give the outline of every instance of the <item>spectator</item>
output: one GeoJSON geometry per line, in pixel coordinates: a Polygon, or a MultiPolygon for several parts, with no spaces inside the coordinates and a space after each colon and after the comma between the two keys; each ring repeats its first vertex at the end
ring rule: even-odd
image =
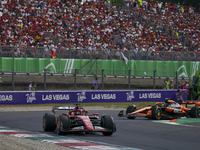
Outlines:
{"type": "Polygon", "coordinates": [[[162,89],[165,89],[166,85],[165,87],[165,83],[166,79],[165,78],[162,84],[162,89]]]}
{"type": "Polygon", "coordinates": [[[32,91],[37,91],[36,83],[33,83],[32,87],[31,88],[32,91]]]}
{"type": "Polygon", "coordinates": [[[2,82],[3,83],[1,79],[1,76],[0,79],[0,87],[2,82]]]}
{"type": "Polygon", "coordinates": [[[182,89],[185,89],[185,81],[182,85],[182,89]]]}
{"type": "Polygon", "coordinates": [[[165,81],[165,89],[168,90],[170,89],[169,77],[167,77],[165,81]]]}
{"type": "Polygon", "coordinates": [[[96,77],[92,84],[92,89],[96,89],[95,90],[99,89],[99,87],[98,78],[96,77]]]}
{"type": "Polygon", "coordinates": [[[186,79],[185,81],[185,89],[188,90],[189,88],[189,83],[186,79]]]}
{"type": "MultiPolygon", "coordinates": [[[[200,14],[195,12],[193,7],[188,7],[166,3],[166,4],[156,1],[141,0],[138,4],[138,0],[133,0],[133,8],[129,4],[130,0],[125,2],[129,5],[125,5],[126,9],[119,9],[114,6],[108,4],[101,0],[98,2],[86,2],[76,3],[72,1],[59,1],[55,0],[49,1],[45,1],[41,0],[35,1],[19,0],[21,1],[12,1],[0,3],[0,41],[5,48],[3,51],[3,56],[9,57],[14,47],[20,47],[15,56],[18,57],[25,57],[25,49],[43,47],[41,53],[49,51],[49,55],[42,55],[39,57],[51,57],[51,52],[52,47],[55,52],[59,51],[61,47],[72,50],[77,49],[90,49],[93,51],[99,50],[99,55],[102,51],[105,55],[104,58],[107,58],[111,56],[112,52],[111,48],[118,48],[118,52],[124,50],[144,52],[148,51],[153,52],[168,52],[168,56],[165,58],[170,58],[172,52],[178,51],[182,54],[187,54],[182,57],[178,54],[175,55],[175,60],[187,59],[189,51],[197,52],[200,47],[199,39],[200,41],[199,30],[200,14]],[[61,43],[61,45],[57,47],[57,43],[61,43]],[[140,4],[142,1],[143,5],[140,4]],[[51,48],[46,48],[47,46],[51,48]]],[[[36,57],[34,50],[30,55],[36,57]]],[[[158,60],[163,58],[161,57],[157,57],[158,60]]],[[[194,60],[197,57],[190,57],[194,60]]],[[[88,51],[88,55],[91,55],[90,51],[88,51]]]]}
{"type": "Polygon", "coordinates": [[[174,89],[174,84],[172,79],[170,82],[170,89],[174,89]]]}
{"type": "Polygon", "coordinates": [[[183,102],[183,95],[184,95],[182,91],[181,92],[179,88],[177,91],[176,98],[177,98],[177,102],[180,104],[184,103],[183,102]]]}
{"type": "Polygon", "coordinates": [[[31,82],[33,83],[29,84],[29,88],[28,86],[29,90],[30,91],[37,91],[36,84],[35,82],[31,82]]]}
{"type": "Polygon", "coordinates": [[[31,84],[30,83],[28,87],[29,91],[32,91],[32,87],[34,83],[33,81],[31,84]]]}
{"type": "MultiPolygon", "coordinates": [[[[180,81],[178,81],[178,89],[182,88],[181,87],[180,81]]],[[[175,88],[177,88],[176,84],[175,83],[175,88]]]]}

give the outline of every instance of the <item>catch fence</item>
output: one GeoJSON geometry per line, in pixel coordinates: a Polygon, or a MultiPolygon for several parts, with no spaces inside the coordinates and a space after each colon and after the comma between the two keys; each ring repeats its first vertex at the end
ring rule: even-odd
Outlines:
{"type": "MultiPolygon", "coordinates": [[[[76,49],[62,48],[58,48],[56,51],[56,59],[96,59],[96,58],[104,60],[120,60],[121,58],[121,52],[124,52],[123,53],[128,60],[143,60],[164,61],[200,61],[200,53],[192,51],[191,52],[183,51],[184,52],[178,51],[171,51],[173,52],[165,51],[145,51],[133,49],[134,50],[121,50],[113,49],[115,50],[105,49],[104,50],[98,49],[76,49]]],[[[17,47],[5,46],[1,46],[0,49],[0,57],[4,57],[25,58],[51,58],[51,48],[37,47],[39,48],[27,47],[17,47]]]]}

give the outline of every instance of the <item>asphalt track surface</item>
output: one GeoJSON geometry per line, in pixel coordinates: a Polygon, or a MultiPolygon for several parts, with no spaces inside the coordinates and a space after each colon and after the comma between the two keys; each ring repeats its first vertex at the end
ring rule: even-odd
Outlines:
{"type": "MultiPolygon", "coordinates": [[[[119,110],[90,110],[89,113],[91,114],[95,113],[103,114],[107,114],[112,115],[114,119],[117,126],[117,132],[110,136],[104,136],[100,133],[95,133],[83,135],[81,134],[67,134],[66,136],[79,139],[88,140],[107,143],[117,145],[148,150],[186,150],[190,149],[195,150],[200,150],[200,123],[189,123],[190,126],[172,125],[160,123],[152,122],[154,121],[144,118],[137,118],[134,120],[130,120],[126,118],[122,118],[117,116],[119,110]]],[[[44,113],[49,111],[32,111],[26,112],[0,112],[0,126],[4,126],[31,131],[35,131],[39,132],[44,133],[42,126],[42,117],[44,113]]]]}

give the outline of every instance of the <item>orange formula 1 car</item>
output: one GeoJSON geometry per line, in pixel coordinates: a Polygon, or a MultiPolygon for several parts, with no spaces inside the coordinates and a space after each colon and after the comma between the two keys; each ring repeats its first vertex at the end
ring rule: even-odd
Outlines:
{"type": "Polygon", "coordinates": [[[119,112],[118,116],[121,117],[125,116],[126,117],[129,119],[134,119],[137,117],[143,117],[150,118],[155,120],[166,119],[174,119],[182,117],[186,117],[199,118],[200,116],[200,107],[197,106],[200,106],[200,102],[193,101],[189,102],[184,102],[180,104],[172,100],[166,99],[166,101],[164,103],[160,102],[156,102],[155,105],[147,107],[142,108],[137,110],[135,105],[131,106],[129,106],[126,110],[126,115],[123,115],[123,110],[119,112]],[[190,109],[186,108],[188,107],[186,106],[191,104],[195,104],[195,106],[190,109]]]}

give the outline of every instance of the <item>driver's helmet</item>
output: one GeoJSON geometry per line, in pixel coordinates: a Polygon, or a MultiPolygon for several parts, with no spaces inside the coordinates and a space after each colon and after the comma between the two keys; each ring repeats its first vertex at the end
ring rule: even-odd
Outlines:
{"type": "Polygon", "coordinates": [[[170,98],[165,98],[165,103],[168,103],[168,100],[170,100],[170,98]]]}
{"type": "Polygon", "coordinates": [[[77,111],[76,110],[75,115],[80,115],[80,113],[81,112],[77,111]]]}
{"type": "Polygon", "coordinates": [[[86,111],[82,111],[82,114],[87,114],[87,112],[86,111]]]}
{"type": "Polygon", "coordinates": [[[133,105],[133,109],[136,109],[136,105],[133,105]]]}

